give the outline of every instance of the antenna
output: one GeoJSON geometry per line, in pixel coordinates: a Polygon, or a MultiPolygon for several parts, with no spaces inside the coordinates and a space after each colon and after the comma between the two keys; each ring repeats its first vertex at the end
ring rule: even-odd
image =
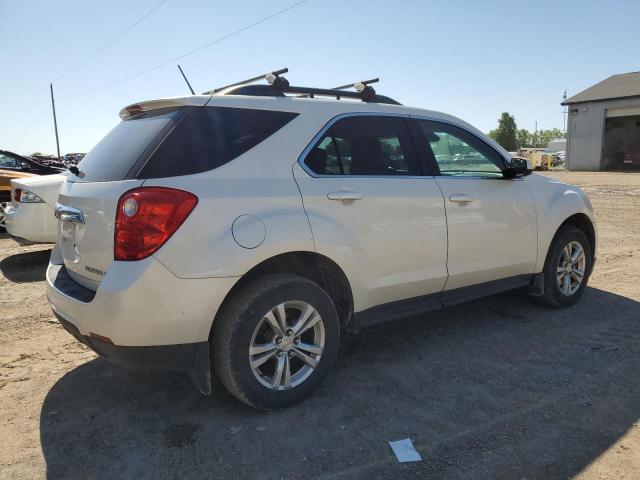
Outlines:
{"type": "Polygon", "coordinates": [[[188,87],[191,92],[192,95],[195,95],[195,93],[187,78],[179,64],[178,63],[178,68],[188,87]]]}

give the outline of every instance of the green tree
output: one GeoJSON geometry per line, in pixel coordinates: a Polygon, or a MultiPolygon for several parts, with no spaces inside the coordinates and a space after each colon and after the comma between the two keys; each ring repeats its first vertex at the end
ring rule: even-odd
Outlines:
{"type": "Polygon", "coordinates": [[[516,138],[517,148],[532,147],[532,135],[528,130],[524,129],[520,129],[517,131],[516,138]]]}
{"type": "Polygon", "coordinates": [[[514,117],[507,112],[503,112],[499,120],[497,129],[490,132],[491,137],[504,148],[508,151],[516,151],[518,147],[517,140],[517,126],[514,117]]]}

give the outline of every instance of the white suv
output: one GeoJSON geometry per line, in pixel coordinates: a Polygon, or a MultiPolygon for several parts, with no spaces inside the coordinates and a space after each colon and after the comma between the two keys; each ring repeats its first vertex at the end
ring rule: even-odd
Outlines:
{"type": "Polygon", "coordinates": [[[116,365],[186,371],[203,394],[211,393],[211,368],[233,396],[262,410],[287,406],[304,398],[325,377],[337,354],[341,329],[353,330],[517,288],[560,308],[573,304],[583,293],[596,257],[596,236],[592,206],[581,189],[532,173],[524,159],[511,159],[506,151],[469,124],[446,114],[402,106],[361,83],[356,91],[294,87],[276,72],[268,85],[239,85],[197,96],[141,102],[121,110],[123,121],[95,146],[63,184],[58,199],[59,236],[47,271],[48,297],[55,314],[70,333],[116,365]]]}

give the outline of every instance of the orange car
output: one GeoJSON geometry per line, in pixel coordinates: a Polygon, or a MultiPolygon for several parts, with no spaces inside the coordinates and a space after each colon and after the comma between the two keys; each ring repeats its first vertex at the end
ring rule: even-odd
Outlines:
{"type": "Polygon", "coordinates": [[[34,176],[33,174],[22,171],[18,171],[4,170],[0,169],[0,231],[4,230],[5,225],[4,212],[6,208],[11,202],[11,185],[10,183],[12,179],[24,178],[34,176]]]}

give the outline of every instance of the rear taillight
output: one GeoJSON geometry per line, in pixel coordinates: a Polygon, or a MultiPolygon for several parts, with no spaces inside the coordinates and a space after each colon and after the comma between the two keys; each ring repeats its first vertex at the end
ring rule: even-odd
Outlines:
{"type": "Polygon", "coordinates": [[[140,260],[149,256],[159,249],[175,232],[189,215],[198,202],[198,198],[190,192],[164,187],[143,187],[127,191],[119,200],[116,214],[114,248],[114,260],[140,260]]]}

